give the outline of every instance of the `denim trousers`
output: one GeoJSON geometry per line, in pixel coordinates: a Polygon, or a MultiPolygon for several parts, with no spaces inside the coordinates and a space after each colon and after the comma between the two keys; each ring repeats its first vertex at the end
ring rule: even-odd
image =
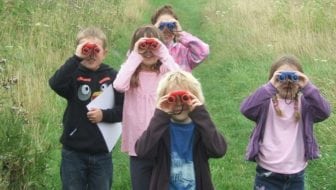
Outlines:
{"type": "Polygon", "coordinates": [[[62,185],[62,190],[110,190],[112,186],[113,168],[112,157],[112,153],[106,153],[92,154],[74,151],[63,148],[62,151],[61,167],[60,169],[62,185]]]}
{"type": "Polygon", "coordinates": [[[285,174],[275,173],[263,168],[262,167],[258,165],[256,168],[256,175],[255,179],[254,190],[304,190],[304,170],[294,174],[285,174]]]}
{"type": "Polygon", "coordinates": [[[135,156],[131,156],[130,159],[130,169],[132,185],[132,189],[135,190],[148,190],[150,186],[150,181],[154,164],[154,160],[143,159],[135,156]]]}

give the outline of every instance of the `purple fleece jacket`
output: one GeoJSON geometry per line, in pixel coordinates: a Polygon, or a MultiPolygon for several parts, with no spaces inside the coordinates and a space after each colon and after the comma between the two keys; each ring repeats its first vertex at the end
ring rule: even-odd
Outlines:
{"type": "MultiPolygon", "coordinates": [[[[300,110],[302,123],[301,121],[299,126],[303,128],[303,134],[305,153],[305,159],[310,160],[315,159],[320,157],[320,153],[313,131],[313,124],[324,120],[330,116],[331,110],[330,105],[326,99],[321,95],[317,87],[312,84],[313,83],[308,83],[301,91],[302,94],[301,99],[301,106],[300,110]]],[[[270,102],[272,97],[276,94],[276,88],[269,82],[258,89],[251,95],[244,100],[241,105],[240,110],[243,115],[253,121],[257,123],[251,135],[246,154],[246,159],[250,161],[255,161],[259,151],[259,142],[263,140],[263,136],[270,102]]]]}

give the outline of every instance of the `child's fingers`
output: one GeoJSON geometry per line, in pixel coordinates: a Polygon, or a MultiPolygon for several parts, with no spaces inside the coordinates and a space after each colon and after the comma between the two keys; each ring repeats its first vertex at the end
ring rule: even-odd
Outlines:
{"type": "Polygon", "coordinates": [[[181,32],[182,30],[182,28],[178,20],[175,20],[176,25],[176,29],[177,31],[175,32],[181,32]]]}
{"type": "Polygon", "coordinates": [[[86,56],[84,55],[83,55],[82,51],[83,47],[86,43],[86,40],[84,40],[80,41],[80,42],[77,46],[75,51],[75,55],[79,57],[83,58],[86,56]]]}
{"type": "Polygon", "coordinates": [[[162,96],[158,101],[158,103],[157,107],[162,110],[165,110],[168,106],[168,95],[164,95],[166,96],[162,96]]]}
{"type": "Polygon", "coordinates": [[[87,112],[87,116],[89,120],[93,123],[97,123],[101,121],[102,119],[102,111],[100,109],[94,108],[92,109],[91,110],[87,112]]]}

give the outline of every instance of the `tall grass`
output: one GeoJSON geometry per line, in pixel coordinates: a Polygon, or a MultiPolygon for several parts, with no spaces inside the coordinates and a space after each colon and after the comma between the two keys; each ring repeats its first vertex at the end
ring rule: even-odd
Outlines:
{"type": "MultiPolygon", "coordinates": [[[[258,87],[266,82],[270,65],[277,56],[287,53],[294,54],[300,58],[305,72],[312,82],[317,85],[334,108],[335,102],[335,77],[334,72],[336,68],[335,61],[335,20],[335,1],[298,1],[276,0],[272,1],[260,0],[249,1],[245,0],[231,1],[212,1],[202,10],[206,20],[205,29],[201,33],[211,45],[211,54],[207,62],[197,69],[196,73],[202,80],[209,106],[216,120],[227,137],[229,142],[229,150],[223,161],[214,161],[213,170],[218,171],[213,177],[219,189],[252,189],[255,164],[243,161],[248,138],[254,124],[241,116],[239,112],[239,105],[243,99],[258,87]]],[[[306,182],[307,189],[336,189],[336,184],[333,180],[336,176],[335,167],[336,154],[335,135],[335,119],[333,113],[331,118],[315,126],[315,133],[320,144],[323,158],[311,162],[307,169],[306,182]]]]}
{"type": "MultiPolygon", "coordinates": [[[[140,25],[149,22],[150,16],[156,8],[168,2],[159,0],[146,1],[142,0],[112,0],[102,1],[76,0],[42,1],[24,0],[0,1],[0,141],[0,189],[60,189],[59,169],[60,151],[59,137],[62,131],[61,124],[65,101],[50,90],[47,81],[59,66],[75,51],[75,36],[80,28],[91,25],[99,26],[105,31],[109,39],[108,43],[109,53],[105,62],[117,69],[124,60],[132,32],[140,25]]],[[[242,117],[239,111],[239,105],[242,99],[267,80],[269,66],[274,58],[280,54],[289,53],[297,55],[302,62],[307,75],[321,90],[334,107],[336,99],[335,76],[335,55],[336,27],[335,0],[322,1],[288,0],[216,0],[167,1],[174,6],[179,16],[183,29],[199,37],[210,44],[211,52],[209,58],[193,72],[202,83],[206,99],[206,104],[212,115],[215,122],[229,142],[229,151],[223,159],[210,160],[214,183],[218,189],[251,189],[254,175],[254,164],[244,161],[244,152],[253,124],[242,117]]],[[[336,161],[335,118],[333,114],[327,121],[317,124],[315,132],[321,146],[322,158],[309,163],[306,180],[308,189],[336,189],[336,161]]],[[[130,189],[130,179],[128,169],[128,158],[117,146],[114,152],[114,189],[130,189]]]]}
{"type": "Polygon", "coordinates": [[[0,37],[1,41],[0,52],[0,59],[5,61],[0,65],[1,101],[1,123],[0,139],[1,144],[0,159],[0,189],[60,189],[59,170],[59,153],[60,145],[58,141],[61,131],[61,118],[66,103],[53,93],[48,86],[48,79],[59,66],[64,63],[65,59],[73,54],[75,49],[75,37],[80,28],[92,25],[101,27],[106,33],[109,38],[109,44],[110,54],[106,61],[116,60],[117,65],[124,57],[128,44],[128,39],[134,29],[133,24],[137,24],[137,19],[146,5],[145,1],[130,0],[126,1],[115,0],[109,1],[77,1],[73,0],[53,1],[28,1],[18,0],[14,1],[1,1],[0,8],[1,24],[0,37]],[[133,10],[125,9],[127,4],[138,4],[133,10]],[[120,47],[116,47],[117,43],[120,47]]]}

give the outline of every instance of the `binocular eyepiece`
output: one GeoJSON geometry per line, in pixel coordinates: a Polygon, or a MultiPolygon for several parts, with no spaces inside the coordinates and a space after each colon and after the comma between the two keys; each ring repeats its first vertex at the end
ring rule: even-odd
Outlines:
{"type": "Polygon", "coordinates": [[[159,43],[154,39],[146,39],[146,40],[140,43],[138,48],[139,48],[140,51],[151,50],[155,50],[159,47],[159,43]]]}
{"type": "Polygon", "coordinates": [[[169,102],[167,103],[176,103],[178,99],[179,98],[182,103],[186,103],[187,102],[191,99],[187,92],[185,91],[175,91],[171,93],[170,94],[167,101],[169,102]]]}
{"type": "Polygon", "coordinates": [[[176,27],[176,22],[162,22],[159,24],[159,28],[160,30],[164,30],[164,28],[166,28],[171,31],[173,31],[176,27]]]}
{"type": "Polygon", "coordinates": [[[87,56],[88,55],[92,57],[93,56],[96,54],[98,54],[100,51],[99,47],[95,44],[92,44],[89,43],[85,44],[82,48],[82,54],[87,56]]]}
{"type": "Polygon", "coordinates": [[[284,71],[286,72],[281,72],[279,76],[278,75],[278,80],[281,82],[285,82],[286,80],[290,80],[292,82],[297,82],[299,78],[295,73],[296,72],[288,71],[284,71]]]}

